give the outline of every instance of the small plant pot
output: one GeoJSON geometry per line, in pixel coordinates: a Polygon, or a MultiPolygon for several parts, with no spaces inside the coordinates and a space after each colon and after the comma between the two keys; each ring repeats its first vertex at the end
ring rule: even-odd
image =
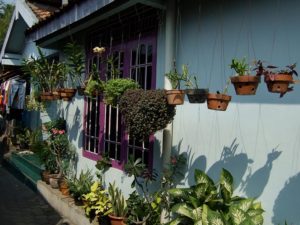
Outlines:
{"type": "Polygon", "coordinates": [[[67,182],[64,178],[60,178],[58,181],[59,190],[60,190],[63,195],[68,196],[69,194],[69,187],[67,182]]]}
{"type": "Polygon", "coordinates": [[[174,89],[170,90],[166,90],[167,100],[169,105],[182,105],[184,102],[184,98],[185,94],[184,90],[179,90],[174,89]]]}
{"type": "Polygon", "coordinates": [[[50,172],[45,170],[43,171],[42,171],[41,175],[42,181],[46,182],[46,184],[50,184],[49,180],[50,178],[50,172]]]}
{"type": "Polygon", "coordinates": [[[290,84],[293,83],[293,78],[291,75],[287,74],[271,74],[273,75],[269,75],[265,76],[265,82],[267,85],[268,91],[272,93],[286,93],[288,90],[290,84]]]}
{"type": "Polygon", "coordinates": [[[124,221],[124,217],[116,217],[112,215],[108,215],[109,219],[110,219],[111,225],[125,225],[124,221]]]}
{"type": "Polygon", "coordinates": [[[231,96],[225,95],[223,94],[209,93],[207,97],[207,105],[208,109],[221,111],[225,111],[226,110],[228,105],[231,100],[231,96]]]}
{"type": "Polygon", "coordinates": [[[206,89],[186,89],[185,92],[188,97],[189,102],[192,103],[205,103],[205,102],[207,98],[208,92],[210,90],[206,89]]]}
{"type": "Polygon", "coordinates": [[[50,101],[55,100],[55,98],[52,93],[53,92],[42,92],[40,96],[42,101],[50,101]]]}
{"type": "Polygon", "coordinates": [[[53,174],[51,175],[50,176],[49,180],[50,186],[54,189],[58,189],[59,188],[58,183],[58,181],[59,179],[57,174],[53,174]]]}
{"type": "Polygon", "coordinates": [[[233,84],[237,95],[255,95],[258,85],[260,82],[260,77],[258,76],[242,75],[244,76],[238,76],[230,77],[231,81],[232,85],[233,84]]]}

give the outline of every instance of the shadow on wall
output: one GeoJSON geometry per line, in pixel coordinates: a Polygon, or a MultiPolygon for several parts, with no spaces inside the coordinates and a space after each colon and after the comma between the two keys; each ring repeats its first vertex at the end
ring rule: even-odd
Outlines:
{"type": "Polygon", "coordinates": [[[300,225],[300,215],[299,211],[300,201],[299,189],[300,185],[300,173],[299,173],[294,176],[290,178],[289,179],[285,184],[283,188],[280,192],[274,204],[272,220],[273,224],[284,224],[284,220],[286,220],[288,224],[300,225]]]}
{"type": "Polygon", "coordinates": [[[257,170],[252,174],[252,171],[250,167],[249,169],[249,173],[246,178],[246,180],[242,182],[241,189],[245,193],[247,197],[254,197],[256,198],[260,196],[263,192],[268,182],[272,168],[273,161],[277,159],[280,156],[281,152],[276,150],[278,148],[274,148],[269,154],[268,153],[267,160],[264,166],[257,170]]]}
{"type": "MultiPolygon", "coordinates": [[[[77,140],[78,134],[80,130],[82,134],[82,128],[81,121],[82,117],[80,113],[80,111],[78,107],[77,106],[74,114],[72,126],[68,128],[69,132],[69,136],[70,140],[75,140],[73,141],[77,140]]],[[[78,146],[81,147],[83,146],[78,146]]]]}
{"type": "Polygon", "coordinates": [[[231,172],[235,182],[234,181],[235,188],[239,186],[239,185],[242,181],[242,178],[246,172],[247,168],[249,164],[253,163],[253,160],[249,159],[246,153],[236,153],[236,152],[238,148],[239,144],[236,143],[236,138],[235,138],[230,146],[224,146],[223,150],[221,154],[220,160],[216,162],[208,169],[207,174],[214,180],[219,180],[219,178],[222,168],[224,168],[231,172]]]}

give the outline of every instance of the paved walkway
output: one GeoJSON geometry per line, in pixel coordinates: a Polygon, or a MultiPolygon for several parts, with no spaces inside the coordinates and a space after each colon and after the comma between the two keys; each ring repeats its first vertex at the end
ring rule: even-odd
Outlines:
{"type": "Polygon", "coordinates": [[[55,212],[39,194],[35,192],[19,180],[3,167],[0,162],[0,225],[52,225],[65,224],[60,222],[61,220],[60,216],[55,212]]]}

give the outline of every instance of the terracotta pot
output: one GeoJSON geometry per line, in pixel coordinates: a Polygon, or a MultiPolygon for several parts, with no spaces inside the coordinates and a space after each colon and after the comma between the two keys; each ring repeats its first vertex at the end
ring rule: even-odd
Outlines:
{"type": "Polygon", "coordinates": [[[55,100],[55,98],[52,93],[53,92],[42,92],[40,98],[41,96],[41,100],[44,101],[48,101],[55,100]]]}
{"type": "Polygon", "coordinates": [[[184,102],[184,98],[185,94],[184,90],[181,90],[174,89],[170,90],[166,90],[167,100],[169,105],[182,105],[184,102]]]}
{"type": "Polygon", "coordinates": [[[205,103],[205,102],[207,98],[208,92],[210,90],[206,89],[186,89],[185,92],[187,94],[189,102],[192,103],[205,103]]]}
{"type": "Polygon", "coordinates": [[[58,181],[59,179],[57,174],[52,174],[50,175],[51,177],[49,179],[50,186],[54,189],[58,189],[59,188],[58,183],[58,181]]]}
{"type": "Polygon", "coordinates": [[[60,190],[62,194],[67,196],[68,194],[69,196],[69,187],[67,182],[64,178],[60,178],[58,181],[59,190],[60,190]]]}
{"type": "Polygon", "coordinates": [[[55,91],[54,89],[52,93],[55,99],[60,99],[61,98],[60,93],[61,95],[61,90],[59,89],[55,89],[55,91]]]}
{"type": "Polygon", "coordinates": [[[116,217],[112,215],[108,215],[109,219],[110,219],[111,225],[126,225],[124,222],[124,217],[116,217]]]}
{"type": "Polygon", "coordinates": [[[45,183],[49,184],[50,172],[45,170],[43,172],[42,170],[41,177],[42,181],[47,182],[45,183]]]}
{"type": "Polygon", "coordinates": [[[274,93],[283,93],[287,92],[288,88],[291,83],[293,83],[293,79],[292,75],[286,74],[271,74],[273,75],[269,75],[265,76],[265,82],[267,85],[268,91],[274,93]]]}
{"type": "Polygon", "coordinates": [[[220,111],[224,111],[226,110],[228,105],[231,100],[231,96],[225,95],[223,94],[209,93],[207,97],[207,103],[208,109],[216,110],[220,111]]]}
{"type": "Polygon", "coordinates": [[[232,85],[233,84],[235,88],[235,90],[237,95],[255,95],[258,85],[260,82],[260,77],[258,76],[244,75],[242,76],[238,76],[230,77],[232,85]]]}

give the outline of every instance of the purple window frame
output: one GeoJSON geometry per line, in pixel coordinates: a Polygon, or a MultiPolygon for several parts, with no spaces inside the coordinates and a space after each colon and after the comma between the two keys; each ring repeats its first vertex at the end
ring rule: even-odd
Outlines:
{"type": "MultiPolygon", "coordinates": [[[[156,70],[157,48],[157,33],[151,33],[144,37],[141,37],[134,40],[131,40],[125,43],[121,43],[113,46],[109,51],[112,52],[115,50],[124,50],[124,58],[123,77],[130,77],[131,61],[131,50],[136,49],[139,45],[144,44],[152,44],[152,66],[151,85],[151,89],[156,89],[156,70]]],[[[99,110],[100,114],[99,125],[100,129],[99,134],[99,141],[98,152],[90,152],[85,149],[85,136],[87,132],[86,124],[87,108],[87,97],[85,97],[84,102],[84,113],[83,122],[84,126],[83,145],[82,153],[84,157],[95,161],[101,159],[101,155],[100,155],[104,148],[104,141],[105,132],[104,128],[105,118],[105,105],[100,98],[99,110]]],[[[129,135],[126,133],[124,124],[122,121],[121,140],[120,161],[112,159],[112,167],[122,170],[126,161],[127,163],[128,155],[128,147],[129,143],[128,139],[129,135]]],[[[148,168],[152,170],[153,164],[153,150],[155,138],[153,134],[149,138],[149,161],[148,168]]],[[[87,66],[89,61],[92,56],[91,54],[87,54],[87,66]]],[[[103,79],[103,73],[100,77],[103,79]]]]}

